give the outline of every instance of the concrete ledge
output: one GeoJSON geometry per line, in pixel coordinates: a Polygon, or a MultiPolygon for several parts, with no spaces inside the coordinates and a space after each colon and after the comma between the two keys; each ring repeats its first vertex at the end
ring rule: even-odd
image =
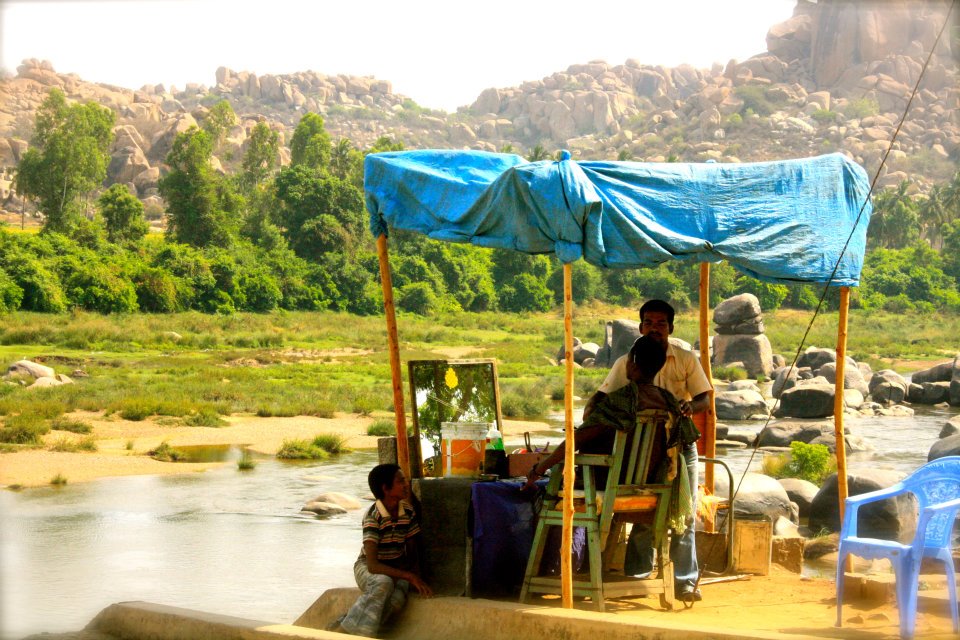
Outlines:
{"type": "Polygon", "coordinates": [[[344,635],[321,630],[227,616],[145,602],[125,602],[111,605],[103,610],[88,624],[87,630],[97,631],[124,640],[268,640],[297,638],[327,640],[343,640],[344,635]]]}

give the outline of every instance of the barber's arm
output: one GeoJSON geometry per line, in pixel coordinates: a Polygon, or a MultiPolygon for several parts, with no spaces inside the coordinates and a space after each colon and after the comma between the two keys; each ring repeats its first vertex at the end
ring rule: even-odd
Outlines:
{"type": "MultiPolygon", "coordinates": [[[[551,454],[533,466],[527,476],[527,480],[522,490],[532,489],[536,480],[543,476],[552,467],[564,459],[565,451],[565,443],[561,442],[551,454]]],[[[590,426],[582,426],[575,431],[575,450],[577,450],[586,443],[592,440],[609,428],[607,425],[598,423],[590,426]]]]}

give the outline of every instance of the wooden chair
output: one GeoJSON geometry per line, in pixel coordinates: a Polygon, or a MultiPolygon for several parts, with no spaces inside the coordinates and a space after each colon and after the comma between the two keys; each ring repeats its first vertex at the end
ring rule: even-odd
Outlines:
{"type": "MultiPolygon", "coordinates": [[[[646,483],[651,468],[659,462],[651,460],[656,431],[672,424],[672,417],[667,411],[646,410],[639,413],[633,438],[627,431],[617,431],[611,455],[575,454],[575,462],[582,477],[583,489],[575,492],[573,527],[585,527],[590,572],[573,575],[573,596],[589,596],[599,611],[605,611],[604,599],[657,594],[663,607],[672,610],[674,599],[673,566],[669,557],[669,539],[665,532],[672,485],[646,483]],[[655,530],[654,545],[658,556],[655,577],[641,578],[626,576],[616,568],[618,558],[622,559],[625,542],[623,534],[626,522],[649,522],[655,530]],[[595,469],[608,467],[606,484],[601,492],[596,486],[595,469]]],[[[520,602],[527,602],[533,593],[561,594],[560,576],[538,576],[550,527],[562,527],[562,464],[557,464],[553,469],[539,517],[521,591],[520,602]]],[[[686,473],[681,461],[679,472],[686,473]]]]}

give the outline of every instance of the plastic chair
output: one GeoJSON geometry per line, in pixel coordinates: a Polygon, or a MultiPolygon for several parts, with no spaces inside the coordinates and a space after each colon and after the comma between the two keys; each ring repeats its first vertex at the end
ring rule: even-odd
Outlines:
{"type": "Polygon", "coordinates": [[[943,563],[947,578],[950,611],[955,632],[960,632],[958,617],[955,568],[951,551],[951,536],[960,504],[960,456],[950,456],[931,461],[900,482],[888,488],[848,498],[841,532],[836,576],[837,592],[837,627],[842,626],[842,602],[844,590],[845,558],[850,554],[869,559],[889,559],[894,569],[896,578],[896,596],[900,619],[900,634],[902,638],[912,638],[915,625],[919,571],[922,559],[929,558],[943,563]],[[861,537],[857,536],[858,510],[863,505],[900,495],[907,492],[914,494],[919,504],[919,518],[914,538],[908,545],[889,540],[861,537]]]}

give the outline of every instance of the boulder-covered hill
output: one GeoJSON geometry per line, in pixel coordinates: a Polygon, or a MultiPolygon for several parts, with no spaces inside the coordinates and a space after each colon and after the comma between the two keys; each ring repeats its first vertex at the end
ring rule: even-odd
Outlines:
{"type": "MultiPolygon", "coordinates": [[[[174,136],[200,120],[208,107],[227,98],[241,119],[220,150],[218,162],[238,162],[249,131],[258,121],[266,121],[287,139],[303,114],[312,111],[322,114],[332,138],[348,138],[362,149],[384,134],[398,139],[408,148],[461,148],[497,151],[508,145],[521,154],[539,145],[549,152],[566,147],[579,159],[681,160],[734,162],[791,158],[842,150],[874,175],[947,14],[947,1],[891,0],[852,3],[842,0],[798,1],[792,18],[769,29],[766,52],[709,69],[651,66],[632,59],[618,65],[594,60],[515,87],[483,89],[474,103],[452,114],[423,108],[407,97],[393,93],[389,81],[308,71],[283,75],[261,75],[219,67],[213,86],[189,85],[182,89],[148,86],[133,90],[85,81],[73,74],[58,74],[47,61],[25,60],[14,77],[0,79],[0,167],[14,168],[28,144],[35,110],[53,86],[62,89],[69,99],[102,103],[118,112],[117,129],[107,183],[128,183],[154,212],[162,209],[156,185],[174,136]]],[[[934,52],[878,185],[893,186],[908,178],[914,191],[948,179],[960,164],[958,56],[960,46],[947,30],[934,52]]],[[[20,203],[9,189],[10,170],[0,175],[0,207],[20,212],[20,203]]]]}

